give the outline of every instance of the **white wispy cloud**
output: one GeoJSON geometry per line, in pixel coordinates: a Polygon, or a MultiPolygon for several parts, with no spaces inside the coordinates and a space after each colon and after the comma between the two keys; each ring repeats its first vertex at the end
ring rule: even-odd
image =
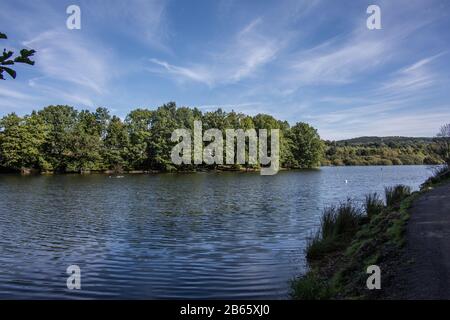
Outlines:
{"type": "Polygon", "coordinates": [[[333,119],[332,123],[322,122],[322,119],[316,118],[308,118],[313,124],[320,127],[320,134],[322,138],[334,140],[345,139],[361,136],[433,136],[441,125],[446,122],[446,119],[450,119],[450,105],[444,108],[440,108],[431,113],[426,110],[418,110],[412,114],[407,111],[393,113],[387,112],[376,113],[371,116],[353,114],[350,118],[342,114],[333,119]]]}
{"type": "Polygon", "coordinates": [[[32,39],[24,42],[24,45],[31,47],[40,52],[36,56],[36,66],[41,72],[43,76],[56,80],[66,82],[87,88],[98,94],[102,94],[107,92],[107,82],[115,73],[112,63],[108,59],[108,53],[100,47],[91,42],[75,36],[66,30],[60,31],[53,30],[43,32],[32,39]]]}
{"type": "Polygon", "coordinates": [[[443,53],[424,58],[408,66],[402,68],[391,75],[390,79],[383,83],[380,87],[378,91],[383,94],[410,94],[411,92],[418,93],[422,90],[428,88],[434,84],[440,76],[428,67],[433,61],[443,55],[443,53]]]}
{"type": "MultiPolygon", "coordinates": [[[[258,68],[263,66],[273,59],[275,58],[277,52],[282,48],[283,44],[280,39],[269,38],[257,29],[262,23],[262,19],[258,18],[252,22],[239,32],[235,39],[233,44],[223,53],[218,56],[219,60],[225,61],[224,69],[220,71],[225,75],[225,82],[237,82],[246,77],[252,75],[258,68]],[[230,67],[229,72],[227,72],[228,67],[230,67]]],[[[217,75],[221,78],[221,73],[217,75]]]]}
{"type": "MultiPolygon", "coordinates": [[[[381,1],[380,4],[383,9],[382,21],[385,27],[381,30],[368,30],[366,26],[366,15],[360,14],[352,23],[352,29],[325,39],[313,47],[303,47],[284,59],[278,83],[282,85],[288,94],[294,93],[299,89],[305,86],[333,85],[338,86],[352,84],[361,81],[367,82],[389,64],[404,60],[404,57],[411,53],[404,49],[408,41],[423,29],[431,24],[434,20],[427,15],[420,21],[405,19],[396,13],[397,6],[391,2],[381,1]]],[[[423,10],[423,4],[415,3],[410,5],[403,5],[404,10],[412,15],[411,10],[423,10]]],[[[321,14],[317,11],[316,16],[321,14]]]]}
{"type": "Polygon", "coordinates": [[[213,5],[174,3],[169,0],[82,0],[78,1],[82,11],[82,30],[70,31],[65,29],[66,7],[53,0],[38,1],[17,0],[1,4],[0,21],[12,30],[6,46],[19,49],[27,45],[37,50],[36,65],[18,73],[19,79],[0,85],[0,112],[38,108],[50,103],[74,104],[78,107],[106,105],[124,115],[135,105],[155,105],[169,100],[188,101],[205,109],[219,107],[252,114],[265,112],[289,121],[310,121],[324,138],[339,138],[365,134],[433,134],[432,127],[448,114],[442,105],[448,98],[448,70],[443,57],[448,50],[448,40],[443,31],[448,24],[448,5],[440,1],[377,1],[382,9],[382,30],[367,31],[365,5],[354,5],[352,1],[287,0],[282,3],[268,1],[257,5],[249,2],[231,1],[213,5]],[[209,18],[199,21],[190,16],[191,9],[209,18]],[[172,81],[158,81],[153,75],[167,77],[172,81]],[[184,84],[174,87],[173,82],[184,84]],[[419,123],[422,117],[427,124],[419,123]]]}
{"type": "Polygon", "coordinates": [[[293,63],[292,68],[296,73],[295,81],[303,84],[342,83],[347,83],[355,80],[355,77],[378,64],[381,63],[379,57],[388,49],[388,45],[382,41],[349,40],[349,43],[339,48],[329,45],[311,50],[305,54],[300,54],[298,58],[299,62],[293,63]]]}
{"type": "Polygon", "coordinates": [[[450,106],[448,105],[441,108],[437,108],[431,113],[427,110],[422,110],[413,114],[407,113],[387,116],[367,122],[364,127],[361,127],[361,131],[364,130],[375,135],[385,135],[422,136],[430,136],[430,134],[437,133],[438,128],[445,123],[447,123],[447,119],[450,119],[450,106]]]}
{"type": "Polygon", "coordinates": [[[35,92],[44,93],[46,96],[51,98],[59,104],[74,104],[83,106],[88,107],[94,107],[95,104],[91,98],[89,93],[71,88],[63,88],[56,86],[46,85],[44,81],[41,81],[45,78],[38,78],[34,79],[30,79],[28,83],[30,87],[34,89],[35,92]]]}
{"type": "MultiPolygon", "coordinates": [[[[187,79],[199,82],[206,84],[210,86],[214,83],[211,73],[202,66],[183,67],[172,65],[167,62],[158,60],[153,58],[149,61],[164,68],[164,71],[168,73],[169,75],[174,76],[176,80],[182,80],[187,79]]],[[[152,69],[153,68],[148,68],[149,71],[153,72],[164,73],[160,70],[152,69]]]]}
{"type": "Polygon", "coordinates": [[[91,106],[111,95],[113,88],[120,76],[137,71],[138,67],[125,59],[122,52],[116,52],[112,42],[103,38],[101,33],[107,33],[113,38],[119,35],[128,37],[130,43],[139,41],[154,49],[168,52],[166,45],[166,34],[165,11],[167,0],[135,0],[127,2],[113,0],[109,1],[81,1],[77,4],[81,9],[81,30],[68,30],[65,23],[67,16],[64,5],[56,5],[50,1],[33,2],[17,0],[15,4],[5,4],[0,12],[0,19],[9,25],[14,26],[14,37],[8,38],[9,47],[29,47],[37,51],[33,58],[36,62],[32,69],[34,77],[15,91],[17,103],[27,107],[31,106],[23,100],[19,100],[19,94],[45,98],[40,100],[84,106],[91,106]]]}
{"type": "Polygon", "coordinates": [[[0,96],[3,98],[11,98],[21,100],[31,100],[34,98],[33,97],[29,95],[17,90],[10,87],[6,88],[0,87],[0,96]]]}
{"type": "MultiPolygon", "coordinates": [[[[188,66],[180,66],[156,59],[150,59],[151,62],[164,68],[167,73],[175,78],[180,77],[206,84],[211,87],[220,84],[225,84],[236,83],[246,78],[253,76],[256,72],[270,61],[275,58],[277,52],[282,48],[283,44],[280,40],[269,37],[263,34],[258,28],[262,23],[262,19],[260,18],[254,20],[237,33],[233,38],[221,51],[208,52],[209,60],[201,63],[197,62],[192,63],[188,66]]],[[[151,71],[158,72],[158,70],[149,69],[151,71]]]]}
{"type": "Polygon", "coordinates": [[[167,53],[171,53],[171,49],[168,42],[170,38],[170,31],[169,20],[167,16],[167,8],[168,0],[129,0],[127,1],[119,0],[97,1],[87,0],[83,0],[80,5],[84,14],[83,22],[88,23],[99,23],[105,30],[109,29],[119,33],[123,34],[132,39],[150,47],[167,53]]]}

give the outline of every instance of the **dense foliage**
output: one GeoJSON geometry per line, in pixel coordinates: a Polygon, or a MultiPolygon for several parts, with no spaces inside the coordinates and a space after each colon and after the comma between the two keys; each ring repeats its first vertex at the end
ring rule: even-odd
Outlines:
{"type": "Polygon", "coordinates": [[[444,162],[441,151],[442,138],[421,138],[399,137],[363,137],[348,140],[336,141],[326,141],[325,159],[321,163],[327,165],[406,165],[429,164],[439,164],[444,162]]]}
{"type": "Polygon", "coordinates": [[[203,129],[216,128],[225,133],[225,129],[280,129],[280,142],[281,166],[291,168],[308,168],[318,166],[323,155],[323,144],[316,130],[307,124],[299,123],[291,128],[287,122],[278,120],[269,115],[261,114],[252,117],[241,113],[219,110],[203,113],[196,108],[176,107],[175,103],[168,103],[154,110],[138,109],[131,111],[123,121],[117,116],[111,116],[107,108],[98,108],[93,112],[86,110],[79,111],[69,106],[49,106],[37,112],[21,117],[13,113],[0,119],[0,165],[3,169],[26,172],[32,170],[40,172],[79,172],[112,170],[116,172],[127,171],[146,171],[155,170],[162,171],[193,170],[206,167],[206,165],[174,165],[170,157],[171,151],[175,143],[171,142],[171,134],[175,129],[184,128],[193,129],[194,120],[202,120],[203,129]]]}

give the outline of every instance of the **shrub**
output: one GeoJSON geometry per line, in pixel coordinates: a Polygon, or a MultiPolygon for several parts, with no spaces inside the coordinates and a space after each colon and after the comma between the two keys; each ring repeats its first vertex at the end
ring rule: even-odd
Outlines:
{"type": "Polygon", "coordinates": [[[372,193],[374,194],[369,194],[365,196],[364,208],[366,213],[369,218],[375,215],[378,215],[382,211],[384,207],[384,203],[380,197],[377,193],[372,193]]]}
{"type": "Polygon", "coordinates": [[[385,189],[386,205],[390,207],[393,206],[397,205],[405,198],[411,194],[411,189],[409,186],[399,185],[395,185],[397,186],[389,187],[385,187],[385,189]]]}
{"type": "Polygon", "coordinates": [[[393,162],[391,160],[387,159],[380,159],[379,164],[382,165],[386,166],[393,165],[393,162]]]}
{"type": "Polygon", "coordinates": [[[429,155],[430,156],[426,156],[423,161],[425,163],[423,164],[429,165],[442,164],[442,160],[435,156],[429,155]]]}

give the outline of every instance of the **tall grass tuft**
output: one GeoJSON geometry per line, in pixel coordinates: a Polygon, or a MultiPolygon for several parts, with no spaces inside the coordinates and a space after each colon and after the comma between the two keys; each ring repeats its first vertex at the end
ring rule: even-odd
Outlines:
{"type": "Polygon", "coordinates": [[[321,239],[326,239],[331,238],[333,237],[335,232],[334,231],[335,222],[337,213],[336,214],[337,208],[333,206],[331,206],[324,209],[321,219],[321,224],[320,229],[321,239]]]}
{"type": "Polygon", "coordinates": [[[361,210],[357,207],[349,200],[345,202],[341,203],[337,206],[332,206],[325,208],[321,220],[321,226],[317,233],[308,241],[306,253],[308,259],[316,259],[321,257],[325,254],[338,248],[356,233],[362,216],[361,210]]]}
{"type": "Polygon", "coordinates": [[[370,218],[381,213],[384,207],[384,205],[383,201],[377,193],[373,193],[365,196],[364,208],[367,215],[370,218]]]}
{"type": "Polygon", "coordinates": [[[411,194],[411,189],[409,186],[401,185],[397,185],[395,186],[389,187],[385,187],[385,191],[386,203],[388,207],[391,207],[397,205],[404,199],[411,194]]]}
{"type": "Polygon", "coordinates": [[[331,291],[327,283],[314,273],[309,273],[304,276],[296,281],[292,283],[293,295],[294,299],[305,300],[323,300],[330,299],[331,295],[331,291]]]}
{"type": "Polygon", "coordinates": [[[335,217],[334,232],[334,237],[339,237],[348,235],[351,236],[358,230],[359,222],[362,215],[361,210],[354,205],[350,200],[346,200],[348,201],[342,203],[338,206],[337,213],[335,217]]]}

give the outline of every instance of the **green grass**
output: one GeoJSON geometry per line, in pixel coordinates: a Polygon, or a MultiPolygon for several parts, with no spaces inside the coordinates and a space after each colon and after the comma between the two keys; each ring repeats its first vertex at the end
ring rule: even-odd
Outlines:
{"type": "Polygon", "coordinates": [[[420,193],[411,194],[410,188],[402,185],[386,188],[387,205],[384,204],[379,195],[375,194],[367,195],[363,207],[367,216],[365,217],[362,210],[350,201],[326,208],[323,213],[320,229],[308,243],[306,251],[310,269],[305,275],[295,280],[292,286],[292,296],[297,299],[331,299],[335,298],[356,299],[363,299],[374,293],[366,291],[365,281],[367,277],[366,270],[367,266],[375,264],[382,266],[387,261],[395,261],[398,257],[399,250],[405,242],[406,223],[409,218],[408,209],[413,201],[420,193]]]}
{"type": "Polygon", "coordinates": [[[389,187],[385,187],[385,189],[386,205],[389,207],[393,207],[400,204],[401,201],[405,198],[411,194],[411,189],[409,186],[399,185],[395,185],[397,186],[389,187]]]}
{"type": "Polygon", "coordinates": [[[364,208],[367,215],[370,218],[376,215],[379,215],[383,209],[384,208],[384,204],[382,200],[378,194],[376,193],[372,193],[374,194],[369,194],[365,196],[364,208]]]}
{"type": "Polygon", "coordinates": [[[302,278],[302,281],[295,281],[292,283],[293,297],[299,300],[323,300],[330,299],[332,295],[331,290],[326,281],[320,278],[319,275],[314,272],[309,272],[306,276],[302,278]]]}
{"type": "Polygon", "coordinates": [[[333,206],[325,208],[321,219],[321,225],[319,231],[308,241],[306,252],[307,259],[312,260],[319,259],[328,253],[341,248],[343,244],[346,244],[351,237],[356,233],[361,220],[362,214],[361,210],[354,205],[349,199],[337,206],[333,206]]]}

